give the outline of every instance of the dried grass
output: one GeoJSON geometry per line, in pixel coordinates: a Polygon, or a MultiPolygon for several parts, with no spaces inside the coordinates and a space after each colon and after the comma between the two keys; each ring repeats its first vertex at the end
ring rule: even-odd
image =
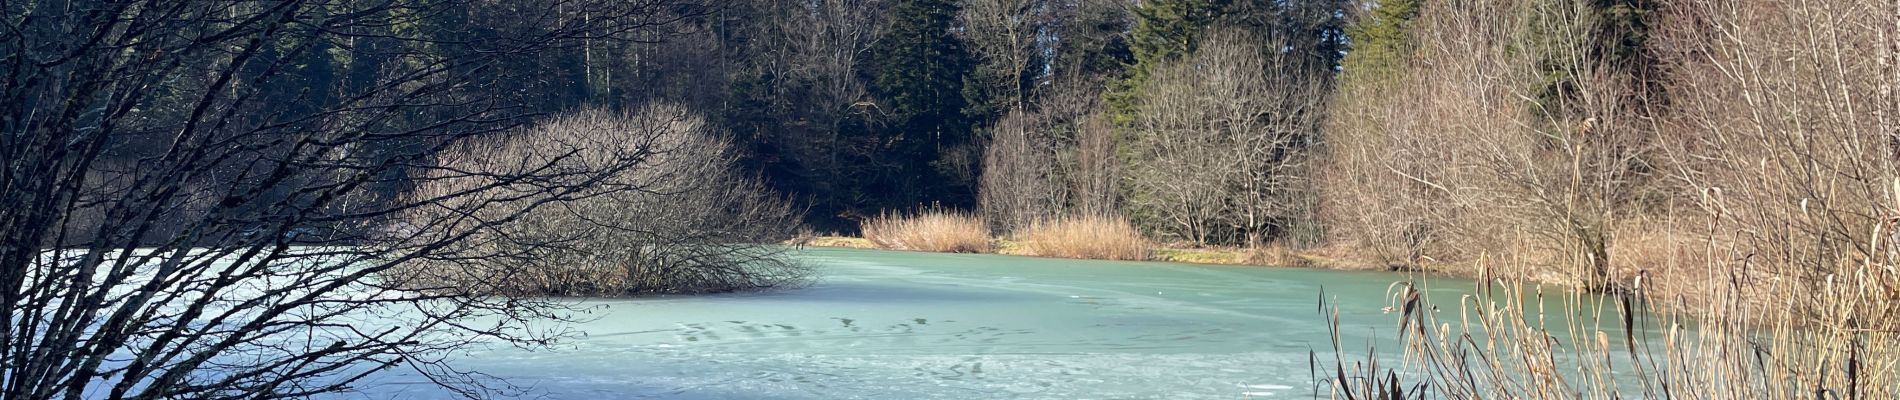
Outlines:
{"type": "MultiPolygon", "coordinates": [[[[1397,318],[1404,359],[1384,367],[1377,356],[1349,356],[1337,339],[1338,310],[1330,315],[1335,335],[1333,365],[1316,368],[1335,398],[1450,398],[1588,399],[1605,398],[1694,399],[1900,399],[1900,325],[1894,308],[1900,298],[1900,275],[1891,261],[1839,266],[1834,280],[1818,287],[1794,284],[1792,279],[1773,279],[1767,286],[1747,274],[1713,274],[1701,286],[1709,304],[1684,312],[1677,297],[1662,295],[1640,285],[1604,295],[1549,289],[1517,275],[1483,276],[1459,305],[1433,304],[1413,282],[1395,284],[1388,298],[1397,318]]],[[[1703,267],[1712,271],[1742,271],[1735,258],[1721,257],[1703,267]]],[[[1486,260],[1487,271],[1523,268],[1516,260],[1486,260]]]]}
{"type": "Polygon", "coordinates": [[[1125,218],[1101,216],[1086,216],[1049,220],[1033,224],[1017,235],[1023,240],[1026,254],[1035,256],[1086,259],[1115,260],[1148,260],[1152,257],[1154,245],[1125,218]]]}
{"type": "Polygon", "coordinates": [[[902,215],[888,212],[863,222],[861,228],[864,238],[884,249],[957,253],[988,253],[994,248],[986,223],[979,217],[969,213],[941,210],[927,210],[914,215],[902,215]]]}

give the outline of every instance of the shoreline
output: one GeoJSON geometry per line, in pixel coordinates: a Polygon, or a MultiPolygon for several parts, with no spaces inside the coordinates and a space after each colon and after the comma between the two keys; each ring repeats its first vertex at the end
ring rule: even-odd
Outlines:
{"type": "MultiPolygon", "coordinates": [[[[1410,266],[1394,265],[1334,256],[1323,250],[1293,250],[1280,246],[1270,246],[1255,250],[1223,247],[1193,247],[1173,245],[1155,245],[1150,251],[1150,257],[1143,260],[1132,260],[1090,257],[1066,257],[1039,255],[1026,250],[1020,241],[1001,238],[991,238],[991,250],[974,252],[942,252],[889,248],[878,245],[866,238],[846,236],[815,236],[788,241],[785,244],[824,248],[841,248],[930,253],[984,254],[1042,258],[1111,261],[1159,262],[1216,266],[1289,268],[1344,271],[1401,272],[1433,277],[1476,279],[1483,275],[1474,265],[1454,263],[1438,263],[1410,266]]],[[[1576,288],[1578,283],[1548,274],[1534,274],[1521,279],[1541,285],[1554,285],[1567,288],[1576,288]]],[[[1674,290],[1664,289],[1663,295],[1680,295],[1680,287],[1674,290]]]]}
{"type": "MultiPolygon", "coordinates": [[[[1435,275],[1459,276],[1438,271],[1383,265],[1376,263],[1341,259],[1307,251],[1295,251],[1276,246],[1253,250],[1241,248],[1168,246],[1159,244],[1150,251],[1150,258],[1143,260],[1114,260],[1102,258],[1081,258],[1045,256],[1026,251],[1020,241],[998,238],[993,238],[993,250],[985,252],[974,252],[968,254],[987,254],[1060,259],[1080,259],[1110,261],[1144,261],[1207,265],[1298,268],[1352,271],[1401,271],[1424,272],[1435,275]]],[[[865,238],[844,236],[818,236],[790,241],[804,246],[830,248],[844,248],[923,252],[929,251],[895,249],[882,247],[865,238]]]]}

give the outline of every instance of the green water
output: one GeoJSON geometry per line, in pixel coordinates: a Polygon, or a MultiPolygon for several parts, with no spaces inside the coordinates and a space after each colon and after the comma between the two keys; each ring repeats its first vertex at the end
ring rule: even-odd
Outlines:
{"type": "MultiPolygon", "coordinates": [[[[809,287],[751,294],[588,301],[603,306],[593,321],[574,327],[585,334],[552,350],[484,349],[457,357],[454,364],[531,387],[533,395],[559,399],[625,398],[748,399],[1084,398],[1150,399],[1308,398],[1313,394],[1309,352],[1333,354],[1319,304],[1322,290],[1340,310],[1346,346],[1363,351],[1369,343],[1391,351],[1396,315],[1384,311],[1389,284],[1408,279],[1406,274],[1257,267],[1217,266],[811,248],[802,256],[819,269],[820,278],[809,287]]],[[[447,394],[398,376],[364,388],[367,397],[439,397],[447,394]]],[[[1453,305],[1469,281],[1436,280],[1433,296],[1453,305]]]]}

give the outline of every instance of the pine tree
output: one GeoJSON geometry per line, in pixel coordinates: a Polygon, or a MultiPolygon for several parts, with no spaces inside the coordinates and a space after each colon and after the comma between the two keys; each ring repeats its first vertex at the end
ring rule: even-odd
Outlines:
{"type": "Polygon", "coordinates": [[[1377,81],[1386,79],[1404,70],[1404,64],[1411,51],[1412,45],[1409,30],[1419,11],[1419,0],[1378,0],[1372,8],[1364,12],[1354,24],[1346,30],[1352,50],[1342,61],[1342,67],[1348,79],[1377,81]]]}
{"type": "Polygon", "coordinates": [[[879,155],[883,164],[897,168],[880,187],[900,196],[885,205],[895,208],[911,207],[923,202],[939,202],[951,206],[967,206],[973,202],[974,165],[961,158],[977,154],[971,121],[963,113],[966,107],[964,86],[971,72],[973,61],[953,31],[958,8],[952,0],[902,0],[892,11],[892,25],[882,39],[875,61],[873,87],[882,101],[882,110],[888,117],[893,129],[878,140],[886,147],[879,155]]]}
{"type": "Polygon", "coordinates": [[[1125,78],[1117,81],[1107,95],[1112,118],[1120,125],[1132,121],[1136,97],[1151,73],[1161,65],[1183,57],[1194,51],[1203,30],[1219,18],[1228,1],[1222,0],[1154,0],[1141,2],[1133,8],[1135,23],[1128,36],[1127,43],[1134,60],[1126,66],[1125,78]]]}

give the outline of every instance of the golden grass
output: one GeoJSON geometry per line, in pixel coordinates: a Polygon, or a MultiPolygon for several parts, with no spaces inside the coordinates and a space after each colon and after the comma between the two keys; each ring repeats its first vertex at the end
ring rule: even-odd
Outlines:
{"type": "Polygon", "coordinates": [[[1071,217],[1035,223],[1018,235],[1023,243],[1023,252],[1028,255],[1048,257],[1112,260],[1150,260],[1155,246],[1124,218],[1116,217],[1071,217]]]}
{"type": "Polygon", "coordinates": [[[968,213],[940,210],[929,210],[913,215],[886,213],[863,222],[861,228],[864,238],[880,248],[898,250],[961,253],[988,253],[993,247],[987,226],[981,218],[968,213]]]}
{"type": "Polygon", "coordinates": [[[880,247],[877,244],[867,239],[855,237],[831,236],[815,236],[788,242],[788,244],[797,244],[809,246],[820,247],[854,248],[869,249],[875,249],[880,247]]]}
{"type": "Polygon", "coordinates": [[[1181,263],[1232,265],[1242,265],[1246,263],[1249,257],[1244,251],[1217,249],[1162,247],[1154,250],[1154,260],[1181,263]]]}
{"type": "Polygon", "coordinates": [[[1284,245],[1269,245],[1248,251],[1247,264],[1292,267],[1313,267],[1319,264],[1314,260],[1284,245]]]}

